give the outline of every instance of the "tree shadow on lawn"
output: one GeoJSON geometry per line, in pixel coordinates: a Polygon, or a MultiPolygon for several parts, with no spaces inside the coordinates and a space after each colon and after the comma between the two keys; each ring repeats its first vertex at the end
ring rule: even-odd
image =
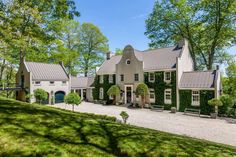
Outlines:
{"type": "MultiPolygon", "coordinates": [[[[233,155],[234,149],[202,141],[156,131],[148,129],[145,129],[123,124],[116,123],[111,121],[104,121],[102,118],[91,116],[84,114],[73,113],[56,109],[52,109],[47,107],[39,107],[37,104],[32,106],[14,102],[6,101],[1,101],[0,106],[0,137],[3,137],[7,138],[9,142],[7,147],[3,149],[0,148],[0,156],[13,156],[17,155],[22,156],[44,156],[48,155],[59,156],[145,156],[189,156],[215,156],[220,155],[222,156],[233,155]]],[[[0,138],[0,145],[4,143],[2,139],[0,138]]]]}

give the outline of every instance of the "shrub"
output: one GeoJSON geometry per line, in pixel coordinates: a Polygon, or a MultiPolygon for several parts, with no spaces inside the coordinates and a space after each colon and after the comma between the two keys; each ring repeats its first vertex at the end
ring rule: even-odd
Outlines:
{"type": "Polygon", "coordinates": [[[112,102],[113,106],[116,102],[116,97],[119,96],[120,92],[120,89],[118,85],[112,85],[107,92],[107,96],[108,95],[113,97],[113,104],[112,102]]]}
{"type": "Polygon", "coordinates": [[[144,107],[145,103],[145,97],[149,94],[149,90],[147,85],[145,83],[142,83],[138,84],[138,85],[136,89],[136,94],[137,96],[141,96],[141,101],[142,109],[144,107]]]}
{"type": "Polygon", "coordinates": [[[216,113],[218,113],[218,106],[222,106],[223,105],[221,101],[219,99],[215,98],[214,98],[208,101],[208,103],[209,105],[214,106],[215,112],[216,113]]]}
{"type": "Polygon", "coordinates": [[[37,89],[34,91],[34,95],[36,99],[36,101],[40,104],[41,104],[43,100],[44,101],[47,100],[48,96],[46,91],[42,89],[37,89]]]}
{"type": "Polygon", "coordinates": [[[122,111],[120,114],[120,115],[122,118],[124,122],[125,123],[126,123],[129,116],[125,111],[122,111]]]}
{"type": "Polygon", "coordinates": [[[233,102],[233,101],[231,97],[229,95],[225,94],[220,97],[220,101],[221,101],[223,105],[219,107],[219,114],[223,115],[226,114],[227,114],[227,113],[230,108],[231,106],[232,108],[233,102]]]}
{"type": "Polygon", "coordinates": [[[79,105],[81,102],[81,100],[80,96],[76,93],[69,93],[69,94],[65,96],[64,100],[66,104],[71,104],[72,105],[72,109],[74,112],[74,105],[79,105]]]}

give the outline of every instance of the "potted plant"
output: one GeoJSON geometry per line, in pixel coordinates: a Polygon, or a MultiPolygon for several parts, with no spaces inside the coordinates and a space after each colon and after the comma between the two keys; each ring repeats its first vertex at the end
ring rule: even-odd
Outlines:
{"type": "Polygon", "coordinates": [[[120,115],[122,118],[124,123],[126,123],[129,116],[127,113],[128,112],[122,111],[120,114],[120,115]]]}
{"type": "Polygon", "coordinates": [[[145,97],[149,94],[149,90],[147,85],[145,83],[142,83],[138,84],[138,85],[136,89],[136,92],[135,92],[137,96],[141,96],[141,107],[143,108],[145,105],[145,97]]]}
{"type": "Polygon", "coordinates": [[[171,113],[176,113],[176,107],[171,107],[171,113]]]}
{"type": "Polygon", "coordinates": [[[217,117],[218,113],[218,106],[222,106],[223,105],[221,101],[219,99],[215,98],[214,98],[210,100],[209,99],[208,104],[214,107],[214,112],[209,114],[212,116],[211,117],[215,119],[217,117]]]}
{"type": "Polygon", "coordinates": [[[118,85],[113,85],[108,89],[107,94],[107,95],[112,96],[113,100],[112,104],[115,105],[116,103],[116,99],[119,95],[120,93],[120,89],[118,85]]]}

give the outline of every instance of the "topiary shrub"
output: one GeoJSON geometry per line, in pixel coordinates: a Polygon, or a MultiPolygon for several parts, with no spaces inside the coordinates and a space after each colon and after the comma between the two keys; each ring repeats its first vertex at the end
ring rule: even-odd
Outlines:
{"type": "Polygon", "coordinates": [[[120,114],[120,115],[122,118],[124,122],[125,123],[126,123],[129,116],[125,111],[122,111],[120,114]]]}
{"type": "Polygon", "coordinates": [[[138,96],[141,96],[141,101],[142,109],[144,107],[145,103],[145,97],[149,94],[149,90],[147,85],[144,83],[139,83],[141,84],[137,84],[139,85],[137,86],[135,94],[138,96]]]}
{"type": "Polygon", "coordinates": [[[223,105],[221,101],[219,99],[215,98],[214,98],[210,100],[209,99],[208,104],[214,107],[215,114],[216,113],[218,113],[218,106],[222,106],[223,105]]]}
{"type": "Polygon", "coordinates": [[[81,100],[80,96],[76,93],[69,93],[69,94],[65,96],[64,100],[66,104],[71,104],[72,105],[72,109],[74,112],[74,105],[79,105],[81,102],[81,100]]]}
{"type": "Polygon", "coordinates": [[[38,102],[39,104],[43,103],[41,102],[47,100],[48,96],[46,91],[42,89],[38,88],[40,89],[36,89],[34,92],[34,97],[36,98],[36,102],[38,102]]]}
{"type": "Polygon", "coordinates": [[[112,104],[114,105],[116,102],[116,97],[119,96],[120,92],[120,89],[118,85],[113,85],[108,89],[107,94],[108,95],[113,97],[113,101],[112,104]]]}

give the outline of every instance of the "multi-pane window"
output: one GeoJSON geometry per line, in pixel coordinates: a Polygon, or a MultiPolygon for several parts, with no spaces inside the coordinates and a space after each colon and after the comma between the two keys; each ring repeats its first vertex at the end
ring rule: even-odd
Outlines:
{"type": "Polygon", "coordinates": [[[50,85],[54,85],[54,81],[50,81],[50,85]]]}
{"type": "Polygon", "coordinates": [[[35,85],[41,85],[41,82],[39,81],[35,81],[35,85]]]}
{"type": "Polygon", "coordinates": [[[171,72],[164,72],[164,81],[167,82],[171,82],[171,72]]]}
{"type": "Polygon", "coordinates": [[[100,88],[99,93],[99,99],[101,99],[102,101],[103,97],[103,88],[100,88]]]}
{"type": "Polygon", "coordinates": [[[122,73],[120,76],[120,81],[124,81],[124,75],[122,73]]]}
{"type": "Polygon", "coordinates": [[[154,89],[150,89],[149,92],[150,90],[150,96],[149,99],[150,97],[150,102],[154,103],[155,101],[155,94],[154,89]]]}
{"type": "Polygon", "coordinates": [[[139,74],[134,74],[134,81],[139,81],[139,74]]]}
{"type": "Polygon", "coordinates": [[[171,104],[172,103],[171,100],[172,96],[171,93],[171,89],[166,89],[164,94],[165,96],[165,101],[164,99],[165,103],[166,104],[171,104]]]}
{"type": "Polygon", "coordinates": [[[192,105],[195,106],[199,106],[200,104],[200,96],[199,91],[192,91],[192,105]]]}
{"type": "Polygon", "coordinates": [[[154,73],[149,73],[149,82],[154,82],[155,81],[155,77],[154,73]]]}
{"type": "Polygon", "coordinates": [[[109,83],[113,83],[113,75],[109,75],[109,83]]]}
{"type": "Polygon", "coordinates": [[[102,84],[103,82],[103,75],[100,75],[99,78],[100,83],[102,84]]]}
{"type": "Polygon", "coordinates": [[[127,66],[128,65],[132,62],[128,59],[126,61],[127,66]]]}
{"type": "Polygon", "coordinates": [[[67,83],[67,81],[62,81],[62,85],[66,85],[67,83]]]}

